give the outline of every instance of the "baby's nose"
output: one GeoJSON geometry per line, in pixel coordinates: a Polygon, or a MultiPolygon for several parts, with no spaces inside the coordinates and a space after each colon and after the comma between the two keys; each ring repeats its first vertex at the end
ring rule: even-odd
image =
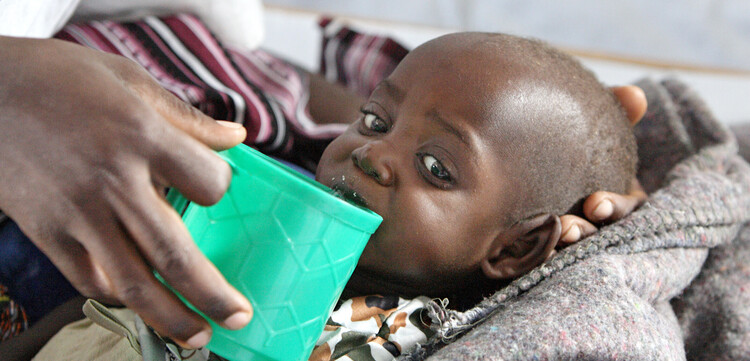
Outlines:
{"type": "Polygon", "coordinates": [[[393,170],[389,156],[385,153],[388,147],[384,144],[375,145],[368,143],[352,151],[351,158],[355,165],[359,168],[366,174],[374,178],[380,184],[384,186],[389,186],[393,184],[394,177],[393,170]]]}

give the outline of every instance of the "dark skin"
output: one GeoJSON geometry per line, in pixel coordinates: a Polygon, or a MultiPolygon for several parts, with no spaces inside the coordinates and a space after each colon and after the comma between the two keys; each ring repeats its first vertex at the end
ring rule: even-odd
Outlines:
{"type": "Polygon", "coordinates": [[[129,60],[57,40],[38,40],[0,37],[0,139],[0,209],[10,216],[83,295],[107,302],[123,304],[137,312],[161,334],[172,337],[184,346],[201,347],[209,341],[211,330],[206,321],[188,308],[153,276],[154,269],[200,310],[223,326],[236,330],[249,322],[252,310],[248,301],[232,287],[196,247],[180,218],[162,197],[164,186],[174,186],[198,204],[210,204],[219,200],[228,186],[231,176],[230,167],[212,151],[232,147],[245,139],[245,129],[210,119],[163,89],[141,68],[129,60]]]}
{"type": "MultiPolygon", "coordinates": [[[[327,148],[318,167],[316,178],[327,186],[357,195],[354,200],[364,204],[384,217],[384,221],[366,246],[348,288],[351,294],[394,293],[406,296],[426,295],[445,296],[473,283],[479,270],[489,279],[511,279],[520,276],[551,256],[563,237],[563,220],[555,214],[541,214],[519,220],[509,220],[506,216],[510,208],[520,204],[526,188],[511,176],[518,167],[528,167],[510,146],[526,113],[533,112],[552,117],[561,109],[576,109],[571,100],[561,96],[540,78],[524,72],[523,60],[500,57],[489,51],[475,51],[483,39],[480,33],[434,39],[411,52],[365,102],[359,119],[327,148]],[[557,105],[553,109],[544,105],[551,102],[557,105]],[[523,108],[516,100],[523,96],[523,108]]],[[[624,208],[633,209],[643,197],[639,194],[631,194],[617,200],[628,204],[617,210],[611,194],[599,192],[584,205],[584,213],[599,221],[621,216],[624,208]]],[[[582,227],[588,222],[568,216],[565,232],[567,237],[579,239],[591,231],[582,227]]]]}
{"type": "MultiPolygon", "coordinates": [[[[603,191],[596,192],[587,198],[583,206],[584,219],[574,215],[561,215],[562,235],[561,244],[570,244],[596,232],[597,228],[594,224],[599,224],[614,221],[623,217],[637,207],[646,199],[646,195],[635,178],[628,194],[620,194],[603,191]]],[[[360,108],[367,100],[338,84],[334,84],[327,81],[319,74],[310,74],[310,112],[317,123],[350,123],[352,119],[357,119],[361,116],[360,108]]],[[[629,85],[613,87],[611,89],[622,105],[631,126],[635,126],[646,112],[647,104],[645,95],[641,89],[636,86],[629,85]]]]}
{"type": "MultiPolygon", "coordinates": [[[[165,91],[142,69],[128,60],[59,41],[0,37],[0,79],[0,147],[0,208],[15,220],[39,248],[43,250],[82,294],[106,302],[125,305],[135,310],[157,331],[186,347],[200,347],[208,342],[211,331],[206,321],[190,310],[153,278],[150,269],[156,269],[196,306],[222,326],[237,329],[249,322],[252,310],[248,302],[234,290],[196,248],[176,214],[161,197],[163,186],[173,186],[198,203],[209,204],[219,199],[229,184],[229,167],[210,151],[232,147],[245,139],[244,129],[210,119],[165,91]]],[[[342,88],[313,77],[311,111],[317,121],[348,121],[355,118],[362,100],[342,88]],[[327,106],[325,100],[331,95],[343,100],[337,107],[327,106]]],[[[606,193],[591,196],[584,206],[585,215],[593,222],[612,220],[630,212],[639,202],[635,196],[606,193]],[[599,216],[590,212],[603,200],[611,201],[610,214],[599,216]]],[[[618,95],[633,123],[640,119],[646,107],[642,92],[636,87],[621,87],[618,95]]],[[[574,230],[567,239],[572,242],[596,230],[592,224],[576,216],[562,216],[562,231],[574,230]]]]}

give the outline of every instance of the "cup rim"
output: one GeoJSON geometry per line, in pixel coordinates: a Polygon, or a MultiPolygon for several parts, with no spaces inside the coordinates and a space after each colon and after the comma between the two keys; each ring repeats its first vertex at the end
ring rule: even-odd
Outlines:
{"type": "MultiPolygon", "coordinates": [[[[382,217],[368,208],[363,207],[348,200],[335,195],[333,190],[325,185],[300,173],[275,159],[263,153],[244,144],[217,153],[232,167],[233,177],[257,175],[264,181],[272,180],[274,186],[286,188],[290,191],[285,192],[285,196],[295,198],[301,201],[312,205],[317,209],[353,227],[372,234],[382,221],[382,217]]],[[[232,192],[232,184],[226,192],[232,192]]]]}

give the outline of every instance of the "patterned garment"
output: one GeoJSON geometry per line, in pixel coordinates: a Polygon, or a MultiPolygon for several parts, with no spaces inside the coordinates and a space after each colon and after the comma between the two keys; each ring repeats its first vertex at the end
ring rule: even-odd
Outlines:
{"type": "Polygon", "coordinates": [[[351,90],[367,98],[381,81],[391,73],[408,52],[406,48],[390,37],[363,33],[357,31],[349,27],[343,22],[324,17],[319,23],[323,36],[320,64],[320,72],[329,82],[339,82],[351,90]]]}
{"type": "Polygon", "coordinates": [[[242,51],[224,47],[195,16],[182,14],[163,18],[147,17],[138,21],[123,23],[100,21],[68,25],[54,37],[106,52],[124,56],[138,63],[150,73],[161,86],[215,119],[234,121],[245,125],[248,135],[245,143],[265,153],[299,164],[312,171],[327,144],[346,129],[344,124],[315,124],[307,110],[309,77],[293,66],[261,50],[242,51]]]}
{"type": "Polygon", "coordinates": [[[2,285],[0,285],[0,341],[3,341],[19,334],[28,328],[27,318],[24,310],[21,306],[8,297],[6,293],[7,289],[2,285]]]}
{"type": "Polygon", "coordinates": [[[411,352],[418,343],[423,343],[434,334],[430,327],[430,320],[424,317],[424,306],[431,300],[426,297],[420,297],[410,300],[403,299],[396,296],[365,296],[354,298],[339,304],[338,308],[331,314],[324,331],[310,357],[309,361],[340,360],[367,361],[380,361],[393,360],[404,352],[411,352]]]}

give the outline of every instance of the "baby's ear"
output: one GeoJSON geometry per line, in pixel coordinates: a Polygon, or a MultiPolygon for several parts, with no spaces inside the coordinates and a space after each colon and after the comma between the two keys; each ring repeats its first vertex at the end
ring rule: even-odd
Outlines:
{"type": "Polygon", "coordinates": [[[561,224],[560,219],[557,215],[547,214],[542,214],[527,219],[517,223],[501,234],[495,239],[488,255],[482,261],[481,266],[484,273],[489,279],[514,279],[526,273],[546,260],[553,252],[561,236],[561,224]]]}

